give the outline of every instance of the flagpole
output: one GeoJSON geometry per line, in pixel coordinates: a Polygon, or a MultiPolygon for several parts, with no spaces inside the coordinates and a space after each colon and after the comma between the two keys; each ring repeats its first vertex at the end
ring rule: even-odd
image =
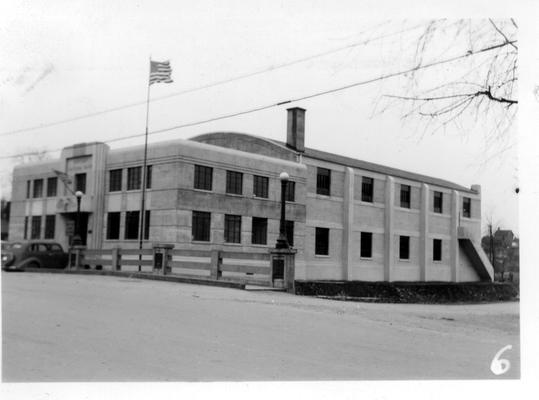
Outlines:
{"type": "MultiPolygon", "coordinates": [[[[144,151],[144,155],[142,175],[142,185],[141,208],[140,216],[139,243],[139,250],[142,250],[145,218],[145,197],[147,174],[147,155],[148,133],[149,110],[150,96],[150,88],[151,60],[151,56],[149,57],[150,65],[150,70],[148,76],[147,100],[146,115],[145,140],[144,151]]],[[[140,251],[139,256],[139,264],[138,269],[140,273],[141,270],[141,265],[142,255],[140,251]]]]}

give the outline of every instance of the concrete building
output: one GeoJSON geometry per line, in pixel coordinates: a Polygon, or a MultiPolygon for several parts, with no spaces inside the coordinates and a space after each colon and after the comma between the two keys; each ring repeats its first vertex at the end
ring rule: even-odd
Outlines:
{"type": "MultiPolygon", "coordinates": [[[[290,175],[286,202],[287,234],[296,250],[296,279],[388,281],[469,281],[492,279],[492,268],[480,246],[481,218],[481,194],[479,185],[468,188],[447,181],[307,148],[304,144],[305,109],[291,107],[289,111],[286,143],[245,134],[232,132],[216,132],[195,137],[189,140],[177,140],[151,144],[148,148],[148,175],[145,218],[149,223],[144,230],[144,247],[150,247],[153,242],[173,243],[178,248],[216,248],[235,251],[266,252],[275,245],[279,230],[280,202],[280,173],[284,171],[290,175]]],[[[73,181],[71,189],[83,191],[81,227],[82,239],[89,248],[138,248],[142,185],[143,145],[112,150],[104,143],[83,143],[64,148],[59,159],[16,167],[14,173],[10,236],[11,240],[36,237],[54,238],[67,246],[73,233],[76,199],[59,179],[53,170],[65,172],[73,181]]]]}

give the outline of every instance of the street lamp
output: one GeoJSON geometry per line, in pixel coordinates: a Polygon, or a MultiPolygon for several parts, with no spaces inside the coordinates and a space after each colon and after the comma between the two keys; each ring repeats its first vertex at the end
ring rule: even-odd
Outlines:
{"type": "Polygon", "coordinates": [[[81,199],[83,195],[83,191],[76,191],[75,195],[77,199],[77,211],[75,225],[75,234],[73,240],[73,245],[80,245],[82,244],[82,240],[81,238],[79,228],[80,230],[80,207],[81,199]]]}
{"type": "Polygon", "coordinates": [[[280,229],[279,236],[276,243],[276,249],[289,249],[289,244],[286,236],[285,217],[286,212],[285,209],[285,196],[286,188],[289,178],[288,173],[282,172],[279,177],[281,184],[281,208],[280,225],[280,229]]]}

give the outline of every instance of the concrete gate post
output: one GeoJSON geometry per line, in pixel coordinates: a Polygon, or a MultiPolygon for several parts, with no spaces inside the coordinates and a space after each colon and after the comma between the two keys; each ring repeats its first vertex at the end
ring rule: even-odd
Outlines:
{"type": "Polygon", "coordinates": [[[171,272],[172,253],[174,246],[173,244],[158,243],[154,243],[152,247],[153,249],[153,253],[152,262],[153,260],[152,271],[154,273],[160,273],[164,275],[171,272]]]}
{"type": "Polygon", "coordinates": [[[295,255],[298,250],[292,249],[275,249],[270,249],[270,285],[273,287],[280,287],[285,288],[288,293],[295,294],[295,255]]]}

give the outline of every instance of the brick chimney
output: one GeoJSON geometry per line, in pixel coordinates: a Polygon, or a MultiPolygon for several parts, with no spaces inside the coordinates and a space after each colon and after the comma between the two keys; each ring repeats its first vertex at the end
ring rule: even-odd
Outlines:
{"type": "Polygon", "coordinates": [[[305,115],[306,109],[297,107],[287,109],[288,114],[287,129],[287,146],[299,152],[304,152],[305,150],[304,142],[305,130],[305,115]]]}

